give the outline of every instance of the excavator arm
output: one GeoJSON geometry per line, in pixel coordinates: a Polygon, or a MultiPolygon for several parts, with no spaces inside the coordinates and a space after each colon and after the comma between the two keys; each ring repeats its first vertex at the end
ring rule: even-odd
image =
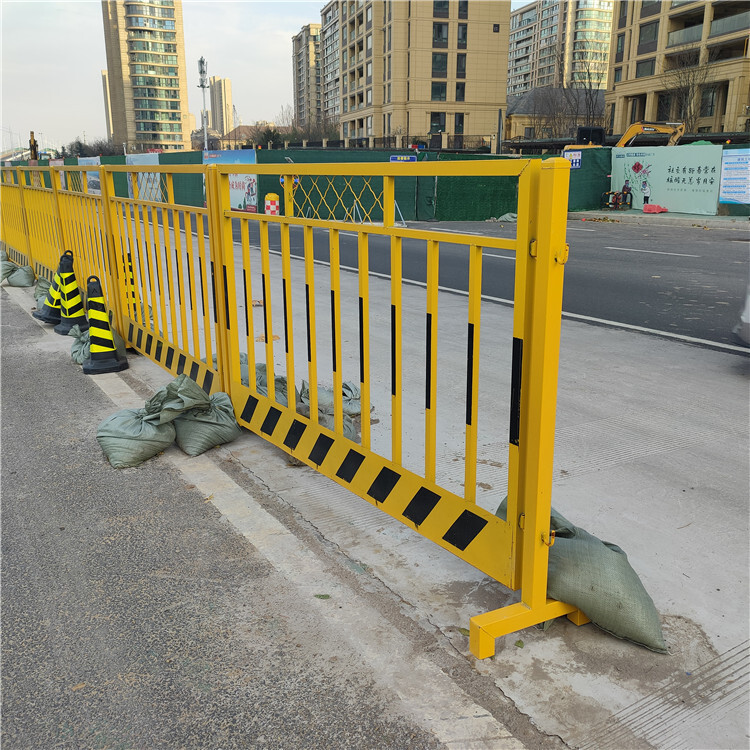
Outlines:
{"type": "Polygon", "coordinates": [[[631,145],[634,140],[638,135],[646,133],[662,133],[670,136],[666,145],[673,146],[677,144],[685,131],[685,125],[681,122],[641,122],[632,123],[620,138],[615,147],[622,147],[631,145]]]}

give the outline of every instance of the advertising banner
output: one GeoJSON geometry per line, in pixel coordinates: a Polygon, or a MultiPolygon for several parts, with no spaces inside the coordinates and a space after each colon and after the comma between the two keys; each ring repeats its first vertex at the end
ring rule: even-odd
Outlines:
{"type": "MultiPolygon", "coordinates": [[[[94,195],[101,195],[101,187],[99,171],[91,171],[85,172],[87,184],[88,193],[94,195]]],[[[78,157],[78,166],[99,165],[101,164],[99,155],[94,157],[78,157]]]]}
{"type": "MultiPolygon", "coordinates": [[[[157,173],[139,173],[137,177],[137,182],[139,197],[142,200],[153,201],[163,201],[164,197],[161,190],[161,175],[157,173]]],[[[150,153],[130,154],[126,155],[126,164],[135,166],[152,165],[159,165],[159,157],[158,153],[150,153]]],[[[130,199],[134,198],[132,181],[128,174],[128,195],[130,199]]]]}
{"type": "MultiPolygon", "coordinates": [[[[257,175],[245,174],[230,174],[229,179],[231,207],[235,210],[257,213],[257,175]]],[[[256,152],[250,148],[242,150],[208,151],[203,151],[203,164],[256,164],[256,152]]],[[[204,206],[205,204],[205,184],[204,186],[204,206]]]]}
{"type": "MultiPolygon", "coordinates": [[[[60,159],[49,159],[49,166],[64,166],[64,159],[58,158],[60,159]]],[[[65,190],[67,189],[66,184],[66,172],[60,172],[61,184],[61,189],[65,190]]]]}
{"type": "Polygon", "coordinates": [[[750,149],[732,149],[723,151],[722,158],[720,194],[719,201],[725,203],[750,204],[750,149]]]}
{"type": "Polygon", "coordinates": [[[622,191],[625,186],[633,193],[633,209],[642,209],[644,203],[657,204],[671,212],[716,215],[721,171],[722,147],[718,145],[688,145],[684,146],[639,148],[612,148],[612,163],[611,190],[622,191]]]}

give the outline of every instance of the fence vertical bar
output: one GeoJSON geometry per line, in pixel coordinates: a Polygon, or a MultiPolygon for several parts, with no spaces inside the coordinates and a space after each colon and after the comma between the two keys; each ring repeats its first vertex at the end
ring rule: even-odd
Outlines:
{"type": "Polygon", "coordinates": [[[339,235],[338,230],[330,229],[329,234],[330,266],[331,324],[333,389],[334,393],[334,428],[337,433],[343,433],[343,405],[342,382],[341,325],[340,282],[340,258],[339,235]]]}
{"type": "Polygon", "coordinates": [[[272,303],[270,275],[270,260],[269,227],[268,221],[260,221],[262,284],[264,331],[267,387],[268,396],[271,400],[275,400],[275,380],[273,346],[272,303]]]}
{"type": "Polygon", "coordinates": [[[467,346],[466,420],[465,443],[465,477],[464,496],[467,501],[476,502],[477,444],[478,391],[482,276],[482,247],[471,244],[469,254],[469,292],[467,346]]]}
{"type": "MultiPolygon", "coordinates": [[[[175,290],[173,286],[176,282],[175,274],[170,272],[172,265],[172,228],[175,222],[174,210],[163,207],[161,211],[162,221],[162,229],[164,237],[164,250],[165,288],[169,296],[169,309],[173,341],[177,341],[177,309],[175,290]]],[[[173,190],[168,189],[172,186],[172,175],[168,173],[167,178],[168,187],[167,192],[167,205],[173,205],[173,190]]],[[[174,231],[176,248],[178,242],[178,232],[174,231]]],[[[161,193],[156,197],[161,198],[161,193]]]]}
{"type": "Polygon", "coordinates": [[[426,309],[426,349],[425,364],[426,368],[425,399],[425,478],[433,483],[436,479],[436,440],[437,424],[436,403],[437,381],[437,355],[438,345],[437,334],[438,312],[439,256],[439,241],[429,240],[427,244],[427,262],[426,285],[427,296],[426,309]]]}
{"type": "Polygon", "coordinates": [[[307,337],[308,380],[310,419],[315,423],[319,421],[318,408],[317,344],[315,305],[315,278],[314,255],[314,239],[312,226],[304,226],[304,250],[306,309],[307,337]]]}
{"type": "Polygon", "coordinates": [[[282,289],[284,324],[284,337],[286,360],[286,373],[287,383],[292,385],[287,388],[288,405],[296,411],[296,398],[294,356],[293,316],[292,295],[290,225],[283,222],[280,227],[281,239],[282,281],[282,289]]]}
{"type": "Polygon", "coordinates": [[[256,385],[255,378],[256,366],[254,341],[255,341],[252,292],[252,279],[249,240],[249,221],[241,221],[241,230],[242,265],[243,285],[243,294],[245,310],[246,340],[249,380],[248,385],[255,390],[256,385]]]}
{"type": "Polygon", "coordinates": [[[392,399],[392,453],[391,460],[395,463],[401,463],[402,457],[402,407],[403,403],[402,386],[402,239],[398,237],[391,237],[391,377],[392,399]]]}
{"type": "Polygon", "coordinates": [[[371,445],[370,400],[370,373],[369,296],[369,237],[367,233],[363,232],[358,234],[358,271],[359,311],[359,340],[360,368],[361,442],[362,446],[369,449],[371,445]]]}
{"type": "Polygon", "coordinates": [[[28,172],[22,168],[18,169],[19,178],[18,182],[23,224],[25,238],[26,252],[28,263],[33,269],[34,261],[32,253],[29,227],[29,223],[27,215],[25,198],[24,193],[24,188],[28,172]]]}

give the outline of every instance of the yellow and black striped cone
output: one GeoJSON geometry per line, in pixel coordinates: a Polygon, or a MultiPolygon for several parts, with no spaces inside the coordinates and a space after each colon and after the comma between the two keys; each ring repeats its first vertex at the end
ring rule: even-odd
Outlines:
{"type": "Polygon", "coordinates": [[[73,253],[68,251],[61,258],[59,271],[60,279],[59,285],[61,298],[61,319],[59,324],[55,326],[54,331],[61,335],[67,335],[73,326],[78,325],[82,332],[88,330],[88,325],[80,292],[73,268],[73,253]]]}
{"type": "Polygon", "coordinates": [[[117,352],[100,281],[97,276],[90,276],[87,280],[87,307],[89,327],[89,357],[83,361],[83,372],[87,374],[98,374],[123,371],[129,367],[126,357],[117,352]]]}
{"type": "Polygon", "coordinates": [[[63,257],[68,254],[72,255],[71,251],[66,251],[61,258],[58,268],[54,275],[52,283],[49,288],[46,298],[40,309],[32,312],[33,317],[45,323],[59,325],[61,318],[60,269],[63,257]]]}

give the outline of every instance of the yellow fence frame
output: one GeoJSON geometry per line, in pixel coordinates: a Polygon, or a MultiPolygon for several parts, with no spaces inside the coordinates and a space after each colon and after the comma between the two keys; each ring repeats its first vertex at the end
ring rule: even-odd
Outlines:
{"type": "MultiPolygon", "coordinates": [[[[520,591],[520,602],[470,619],[470,649],[479,659],[495,654],[495,638],[565,614],[578,625],[588,620],[574,606],[547,598],[553,454],[564,268],[569,252],[565,241],[570,163],[566,159],[391,164],[306,164],[284,165],[96,166],[101,178],[101,196],[87,193],[88,167],[2,167],[2,238],[13,260],[33,266],[37,274],[52,277],[61,252],[73,250],[77,278],[99,275],[116,325],[128,344],[173,374],[186,373],[210,393],[222,390],[231,395],[239,423],[512,589],[520,591]],[[344,436],[342,406],[342,357],[339,232],[356,231],[359,269],[368,269],[369,241],[378,234],[390,240],[392,396],[391,454],[388,458],[372,451],[369,420],[363,419],[360,443],[344,436]],[[478,364],[483,249],[504,249],[516,252],[507,522],[476,505],[476,424],[478,412],[478,364]],[[463,498],[435,484],[436,419],[433,383],[436,379],[439,246],[442,241],[467,245],[469,256],[465,494],[463,498]],[[513,177],[518,179],[517,234],[513,240],[395,226],[395,179],[403,177],[513,177]],[[402,466],[402,242],[408,238],[427,242],[425,469],[420,475],[402,466]],[[295,383],[290,226],[303,227],[310,416],[300,413],[292,386],[285,405],[274,388],[269,227],[276,223],[280,230],[286,382],[295,383]],[[294,180],[303,176],[382,178],[383,225],[294,217],[294,180]],[[313,236],[314,229],[327,229],[329,236],[333,384],[336,397],[332,430],[319,423],[313,236]],[[282,177],[286,215],[249,214],[231,209],[229,176],[242,172],[282,177]],[[267,393],[242,374],[241,348],[247,348],[248,378],[255,374],[254,332],[251,313],[249,231],[252,222],[259,230],[267,393]],[[206,208],[174,204],[173,177],[178,174],[204,175],[206,208]],[[157,174],[166,186],[166,202],[138,197],[139,173],[157,174]],[[115,196],[114,174],[127,173],[132,197],[115,196]],[[245,295],[245,338],[236,315],[238,289],[245,295]],[[239,251],[233,237],[233,221],[240,224],[239,251]],[[43,187],[41,173],[47,173],[52,188],[43,187]]],[[[358,273],[362,413],[370,414],[369,272],[358,273]]]]}

